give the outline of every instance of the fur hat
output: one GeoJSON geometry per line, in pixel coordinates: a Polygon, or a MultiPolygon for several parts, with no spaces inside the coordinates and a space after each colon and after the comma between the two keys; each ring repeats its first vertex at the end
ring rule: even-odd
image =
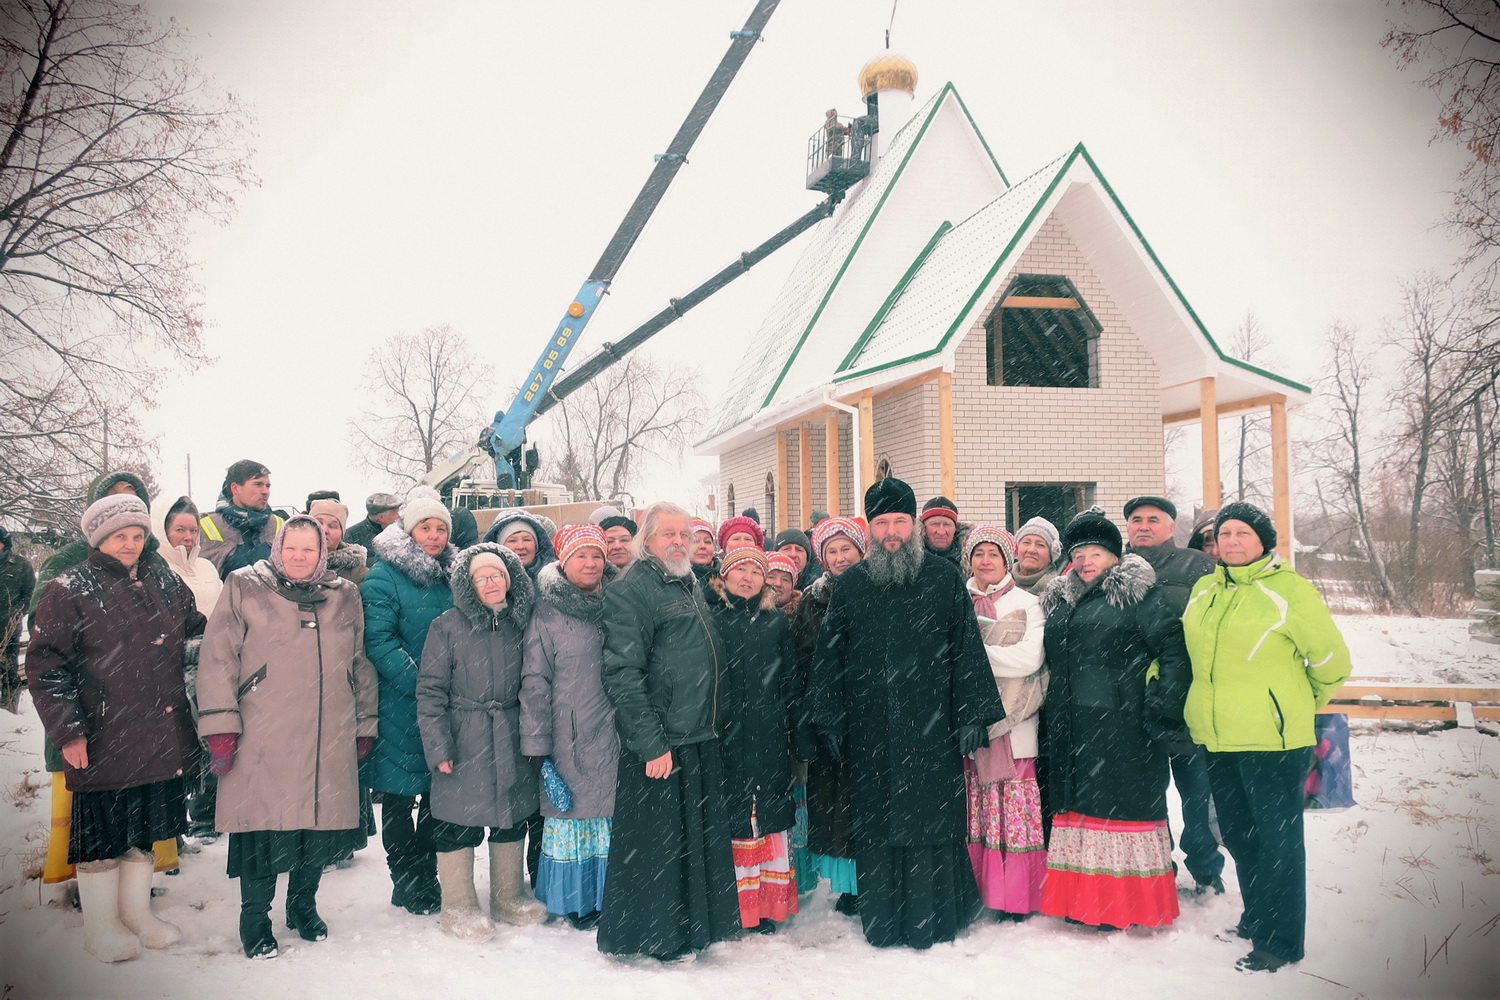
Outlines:
{"type": "Polygon", "coordinates": [[[745,532],[751,535],[757,548],[764,547],[764,533],[758,521],[744,515],[737,517],[729,518],[720,525],[717,539],[719,547],[723,551],[727,546],[727,539],[737,532],[745,532]]]}
{"type": "Polygon", "coordinates": [[[917,515],[917,506],[914,492],[908,484],[891,476],[875,481],[864,495],[865,516],[869,522],[882,515],[894,513],[905,514],[915,519],[917,515]]]}
{"type": "Polygon", "coordinates": [[[725,553],[721,560],[720,571],[720,576],[727,576],[730,570],[737,565],[747,562],[752,562],[759,566],[764,574],[768,568],[768,560],[765,552],[757,546],[740,544],[725,553]]]}
{"type": "Polygon", "coordinates": [[[80,527],[91,548],[98,548],[103,541],[116,532],[131,526],[139,526],[149,538],[152,532],[147,506],[133,493],[108,494],[97,500],[87,508],[80,519],[80,527]]]}
{"type": "Polygon", "coordinates": [[[1144,506],[1155,507],[1167,514],[1169,518],[1175,522],[1177,518],[1177,509],[1171,501],[1161,496],[1142,495],[1132,498],[1125,503],[1122,514],[1127,521],[1135,509],[1144,506]]]}
{"type": "Polygon", "coordinates": [[[401,525],[409,535],[419,523],[430,518],[440,519],[451,532],[452,526],[451,513],[440,501],[425,497],[418,497],[405,503],[401,508],[401,525]]]}
{"type": "Polygon", "coordinates": [[[553,542],[558,562],[565,565],[570,558],[582,549],[591,547],[599,550],[601,554],[606,553],[606,541],[602,530],[594,525],[565,525],[557,530],[553,538],[553,542]]]}
{"type": "Polygon", "coordinates": [[[1062,547],[1059,533],[1055,525],[1044,517],[1036,516],[1027,521],[1021,528],[1014,533],[1014,539],[1017,543],[1023,538],[1029,535],[1034,535],[1043,539],[1051,554],[1052,561],[1056,562],[1062,556],[1062,547]]]}
{"type": "Polygon", "coordinates": [[[822,560],[822,551],[826,543],[835,537],[841,536],[852,542],[863,556],[868,550],[868,534],[865,522],[860,518],[838,517],[829,517],[819,522],[813,531],[812,542],[820,560],[822,560]]]}
{"type": "Polygon", "coordinates": [[[315,517],[319,514],[324,514],[332,516],[337,520],[341,528],[347,527],[349,513],[347,506],[338,501],[327,499],[320,499],[313,502],[309,507],[307,515],[315,517]]]}
{"type": "Polygon", "coordinates": [[[1077,548],[1084,545],[1098,545],[1108,550],[1119,558],[1123,552],[1122,537],[1119,529],[1106,515],[1103,509],[1096,505],[1076,515],[1068,524],[1063,534],[1063,546],[1070,555],[1077,548]]]}
{"type": "Polygon", "coordinates": [[[970,562],[975,548],[981,543],[991,543],[997,545],[1004,558],[1007,572],[1015,566],[1014,548],[1016,542],[1009,532],[995,525],[989,524],[980,524],[971,529],[965,543],[964,558],[966,563],[970,562]]]}
{"type": "Polygon", "coordinates": [[[402,500],[394,494],[377,492],[368,496],[365,505],[367,515],[373,515],[400,508],[402,500]]]}
{"type": "Polygon", "coordinates": [[[956,504],[951,500],[942,496],[935,496],[924,504],[922,510],[920,518],[924,523],[931,517],[940,516],[949,518],[957,524],[959,519],[956,504]]]}
{"type": "Polygon", "coordinates": [[[788,573],[795,583],[798,573],[795,565],[790,556],[778,552],[767,556],[767,573],[774,571],[782,571],[788,573]]]}
{"type": "Polygon", "coordinates": [[[715,529],[709,522],[701,518],[693,517],[691,524],[692,533],[705,532],[709,535],[711,539],[715,537],[715,529]]]}
{"type": "Polygon", "coordinates": [[[1237,520],[1249,525],[1259,538],[1265,551],[1269,552],[1277,546],[1278,534],[1270,517],[1261,508],[1246,502],[1231,502],[1220,509],[1214,520],[1215,535],[1227,520],[1237,520]]]}

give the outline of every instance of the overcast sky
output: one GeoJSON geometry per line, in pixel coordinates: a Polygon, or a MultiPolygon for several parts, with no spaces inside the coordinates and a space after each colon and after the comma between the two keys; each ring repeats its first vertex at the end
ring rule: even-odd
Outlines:
{"type": "MultiPolygon", "coordinates": [[[[184,490],[190,453],[195,498],[209,504],[228,463],[249,456],[273,468],[273,503],[293,503],[315,488],[338,488],[357,510],[366,492],[390,488],[352,465],[346,422],[360,410],[362,359],[384,337],[447,322],[495,363],[494,408],[509,407],[511,388],[527,370],[724,51],[754,0],[566,0],[507,2],[336,0],[147,0],[148,8],[187,27],[207,75],[254,109],[257,189],[245,193],[233,223],[198,236],[212,368],[169,380],[147,425],[159,435],[162,488],[184,490]]],[[[1347,319],[1372,339],[1396,302],[1395,281],[1423,269],[1447,270],[1456,250],[1434,226],[1462,159],[1451,147],[1429,145],[1436,100],[1379,45],[1390,10],[1368,0],[1062,0],[1045,4],[970,0],[903,0],[896,11],[891,45],[919,67],[918,103],[953,81],[1012,183],[1083,141],[1190,302],[1222,345],[1252,310],[1278,349],[1283,374],[1305,381],[1318,375],[1313,345],[1332,318],[1347,319]]],[[[821,197],[803,189],[806,141],[829,108],[858,113],[857,69],[881,49],[892,6],[885,0],[784,0],[573,354],[580,361],[802,213],[821,197]]],[[[699,365],[710,402],[731,382],[742,350],[801,249],[797,242],[660,336],[651,350],[699,365]]],[[[698,500],[694,481],[714,467],[700,461],[654,474],[642,499],[698,500]]]]}

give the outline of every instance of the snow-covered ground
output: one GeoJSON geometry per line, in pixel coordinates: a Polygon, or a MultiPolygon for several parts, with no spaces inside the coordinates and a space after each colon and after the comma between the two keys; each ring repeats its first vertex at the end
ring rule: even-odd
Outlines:
{"type": "MultiPolygon", "coordinates": [[[[377,841],[351,867],[325,877],[318,904],[331,929],[329,941],[305,944],[281,924],[281,897],[273,913],[282,950],[275,962],[248,962],[237,940],[237,886],[224,876],[225,841],[184,857],[178,877],[157,876],[159,912],[185,929],[182,944],[115,966],[103,966],[81,950],[81,914],[47,900],[54,894],[22,876],[39,858],[48,817],[38,721],[24,698],[21,716],[0,718],[0,999],[67,1000],[86,997],[224,1000],[241,997],[558,996],[670,998],[929,997],[933,1000],[1035,996],[1107,998],[1457,998],[1500,997],[1500,739],[1470,730],[1418,732],[1353,723],[1356,808],[1307,815],[1309,890],[1308,958],[1275,976],[1239,974],[1231,967],[1247,946],[1217,941],[1213,934],[1237,921],[1240,903],[1230,866],[1228,895],[1198,902],[1184,897],[1182,918],[1170,929],[1103,934],[1037,916],[1020,925],[979,924],[956,942],[923,952],[870,949],[853,921],[834,912],[825,888],[804,899],[804,910],[779,935],[724,943],[681,965],[609,960],[595,950],[594,936],[559,924],[503,930],[487,945],[464,945],[440,934],[436,917],[413,917],[388,905],[389,883],[377,841]]],[[[1355,653],[1356,675],[1399,681],[1500,682],[1500,648],[1470,642],[1460,621],[1345,616],[1340,621],[1355,653]]]]}

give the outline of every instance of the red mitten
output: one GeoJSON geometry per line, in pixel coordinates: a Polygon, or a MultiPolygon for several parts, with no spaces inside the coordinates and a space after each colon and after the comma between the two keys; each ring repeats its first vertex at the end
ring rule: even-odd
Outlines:
{"type": "Polygon", "coordinates": [[[209,765],[210,771],[217,777],[224,777],[233,767],[237,750],[238,734],[228,733],[210,735],[204,738],[211,756],[209,765]]]}
{"type": "Polygon", "coordinates": [[[357,753],[357,758],[362,761],[373,749],[376,743],[376,737],[359,737],[356,739],[357,753]]]}

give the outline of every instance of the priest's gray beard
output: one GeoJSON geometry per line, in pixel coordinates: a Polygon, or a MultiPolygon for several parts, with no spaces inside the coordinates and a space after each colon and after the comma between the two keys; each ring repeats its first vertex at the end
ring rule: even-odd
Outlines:
{"type": "Polygon", "coordinates": [[[919,576],[924,555],[923,543],[915,530],[911,537],[894,552],[888,551],[882,543],[874,541],[864,561],[869,575],[873,582],[880,586],[911,586],[919,576]]]}

